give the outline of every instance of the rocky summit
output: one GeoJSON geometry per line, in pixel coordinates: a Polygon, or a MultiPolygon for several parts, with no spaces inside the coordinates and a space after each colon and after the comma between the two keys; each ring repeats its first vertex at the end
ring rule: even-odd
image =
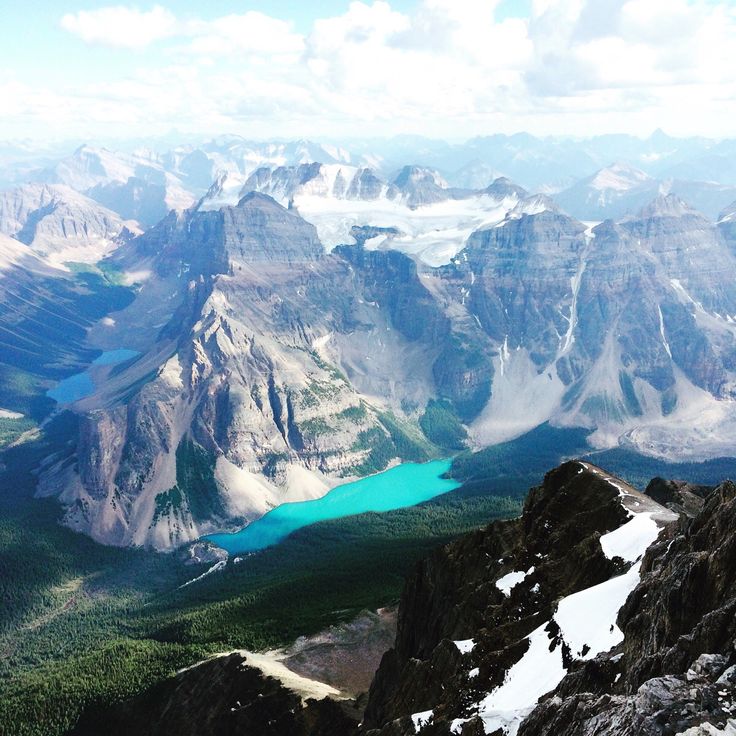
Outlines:
{"type": "Polygon", "coordinates": [[[730,733],[734,726],[736,673],[733,586],[736,488],[729,481],[711,490],[655,481],[643,496],[623,482],[586,463],[570,462],[547,474],[544,484],[531,492],[519,521],[501,522],[452,544],[426,560],[408,580],[399,612],[399,628],[395,647],[386,654],[372,685],[361,734],[517,734],[528,736],[615,734],[619,736],[730,733]],[[649,492],[674,509],[685,494],[698,501],[679,515],[653,501],[649,492]]]}

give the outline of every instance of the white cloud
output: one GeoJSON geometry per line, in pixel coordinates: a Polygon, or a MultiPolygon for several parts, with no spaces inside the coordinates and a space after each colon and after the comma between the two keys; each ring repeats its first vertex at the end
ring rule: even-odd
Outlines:
{"type": "Polygon", "coordinates": [[[154,42],[168,37],[174,34],[176,29],[176,18],[171,12],[159,6],[155,6],[148,12],[125,6],[111,6],[89,11],[81,11],[64,15],[60,22],[62,28],[89,43],[124,48],[143,48],[154,42]]]}
{"type": "Polygon", "coordinates": [[[192,39],[188,49],[191,53],[209,56],[222,56],[246,53],[256,53],[268,55],[289,54],[300,54],[304,47],[304,38],[292,30],[291,24],[256,11],[249,11],[243,14],[233,14],[221,17],[210,22],[194,21],[182,25],[181,35],[190,35],[192,39]]]}
{"type": "Polygon", "coordinates": [[[141,49],[135,58],[139,69],[95,87],[75,79],[66,89],[49,91],[30,84],[9,86],[0,122],[4,130],[10,121],[63,124],[74,130],[103,122],[107,129],[116,123],[141,135],[177,127],[207,134],[226,130],[265,136],[282,135],[319,136],[411,132],[458,137],[481,133],[527,129],[539,133],[582,133],[619,130],[645,133],[661,125],[674,133],[733,134],[736,106],[736,81],[732,77],[732,50],[736,36],[736,14],[731,5],[700,0],[535,0],[529,17],[497,20],[497,0],[421,0],[412,12],[399,12],[388,0],[351,2],[343,14],[317,19],[307,34],[299,34],[289,22],[252,11],[212,19],[179,18],[158,5],[147,11],[117,6],[63,16],[61,26],[88,43],[141,49]],[[149,57],[145,47],[158,41],[161,48],[149,57]],[[55,118],[50,111],[57,107],[63,111],[55,118]]]}

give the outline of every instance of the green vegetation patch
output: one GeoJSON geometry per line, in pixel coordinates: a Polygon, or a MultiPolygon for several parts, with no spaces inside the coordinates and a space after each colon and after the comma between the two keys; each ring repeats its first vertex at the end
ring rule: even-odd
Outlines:
{"type": "Polygon", "coordinates": [[[439,447],[450,450],[461,450],[466,447],[467,431],[453,407],[448,401],[431,399],[428,403],[425,411],[419,420],[420,427],[428,439],[439,447]]]}

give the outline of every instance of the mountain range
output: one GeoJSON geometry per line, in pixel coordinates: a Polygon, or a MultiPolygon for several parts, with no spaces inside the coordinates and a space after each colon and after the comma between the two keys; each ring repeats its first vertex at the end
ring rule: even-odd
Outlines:
{"type": "Polygon", "coordinates": [[[731,471],[736,412],[736,183],[728,175],[732,144],[656,135],[645,141],[624,137],[571,141],[498,136],[455,144],[411,138],[332,145],[303,141],[253,142],[231,136],[162,151],[119,152],[90,146],[12,157],[12,147],[0,148],[7,187],[0,194],[0,549],[5,614],[0,627],[0,727],[31,734],[259,732],[363,736],[518,734],[704,736],[733,729],[733,484],[717,482],[731,471]],[[440,494],[384,507],[380,494],[399,495],[399,472],[441,465],[440,494]],[[222,549],[225,532],[254,533],[291,512],[300,523],[254,548],[222,549]],[[368,487],[377,501],[349,517],[333,502],[368,487]],[[316,500],[326,512],[310,518],[316,500]]]}

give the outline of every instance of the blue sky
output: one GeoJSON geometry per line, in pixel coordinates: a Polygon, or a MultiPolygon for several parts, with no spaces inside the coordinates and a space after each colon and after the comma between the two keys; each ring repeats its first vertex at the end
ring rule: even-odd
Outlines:
{"type": "Polygon", "coordinates": [[[734,135],[736,90],[731,53],[736,41],[736,0],[322,0],[318,3],[293,0],[114,2],[36,0],[32,3],[4,3],[0,33],[3,55],[0,64],[0,138],[89,138],[158,136],[173,128],[198,136],[231,132],[257,137],[334,137],[420,133],[457,138],[481,134],[527,130],[536,133],[636,132],[645,135],[659,126],[674,134],[734,135]]]}

